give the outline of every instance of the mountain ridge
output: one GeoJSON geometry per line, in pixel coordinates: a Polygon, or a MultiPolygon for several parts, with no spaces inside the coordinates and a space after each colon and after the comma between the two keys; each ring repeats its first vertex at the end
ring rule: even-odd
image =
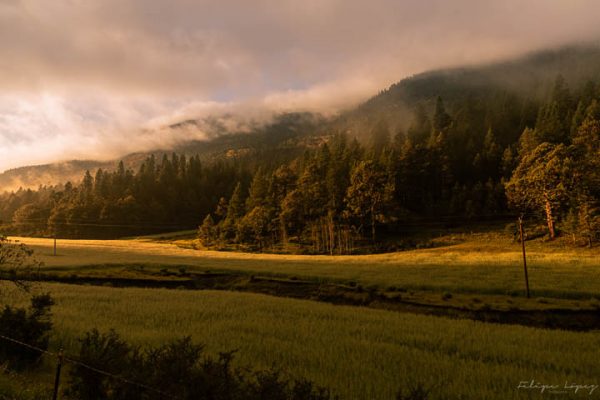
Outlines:
{"type": "MultiPolygon", "coordinates": [[[[0,192],[62,183],[68,180],[77,181],[87,169],[93,172],[100,168],[112,170],[123,160],[127,168],[137,168],[150,153],[160,156],[174,151],[188,155],[199,154],[204,160],[211,160],[235,157],[266,147],[283,148],[296,153],[304,146],[322,142],[322,138],[340,131],[367,141],[373,134],[373,130],[383,124],[392,136],[400,133],[407,134],[414,122],[416,108],[423,107],[429,114],[433,110],[435,99],[440,95],[453,114],[461,113],[452,106],[457,99],[472,98],[476,101],[484,102],[495,96],[507,96],[507,103],[515,99],[525,102],[529,99],[539,99],[548,94],[557,75],[562,75],[570,86],[579,90],[587,80],[600,78],[600,47],[593,45],[578,45],[534,52],[521,57],[484,65],[447,68],[427,71],[402,79],[351,109],[329,119],[314,113],[281,113],[267,124],[251,123],[242,131],[229,131],[220,118],[205,117],[202,124],[211,127],[207,140],[191,140],[163,149],[128,154],[118,159],[106,161],[88,160],[72,160],[33,166],[26,166],[10,169],[0,174],[0,192]]],[[[200,129],[200,119],[187,119],[170,125],[167,129],[200,129]]],[[[514,126],[510,132],[500,132],[500,136],[514,137],[522,132],[514,132],[514,126]]],[[[529,119],[518,125],[520,129],[533,122],[529,119]]]]}

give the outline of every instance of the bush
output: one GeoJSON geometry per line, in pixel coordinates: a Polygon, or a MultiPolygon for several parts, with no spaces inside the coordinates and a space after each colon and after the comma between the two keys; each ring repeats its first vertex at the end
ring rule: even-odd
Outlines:
{"type": "MultiPolygon", "coordinates": [[[[52,327],[50,308],[54,303],[49,294],[45,294],[32,297],[29,309],[5,306],[0,315],[0,335],[6,336],[19,341],[44,350],[48,349],[49,333],[52,327]]],[[[35,363],[41,358],[42,354],[38,351],[13,343],[4,339],[0,339],[0,363],[8,363],[8,366],[13,369],[22,369],[35,363]]]]}
{"type": "Polygon", "coordinates": [[[102,374],[81,365],[75,365],[71,371],[67,395],[82,400],[138,400],[163,399],[173,396],[179,399],[244,400],[325,400],[333,399],[328,390],[317,387],[311,382],[304,380],[292,380],[273,370],[254,372],[243,371],[232,367],[233,353],[221,353],[217,358],[206,356],[203,346],[194,344],[189,337],[174,341],[160,347],[143,351],[126,343],[113,331],[103,334],[94,329],[81,339],[80,362],[125,379],[119,379],[102,374]],[[161,393],[130,384],[132,382],[141,383],[149,387],[159,389],[161,393]]]}
{"type": "Polygon", "coordinates": [[[424,386],[418,384],[408,388],[406,392],[403,390],[399,391],[396,396],[396,400],[427,400],[429,397],[430,390],[425,388],[424,386]]]}
{"type": "Polygon", "coordinates": [[[34,258],[32,249],[21,243],[14,242],[8,239],[0,233],[0,280],[7,280],[12,282],[18,286],[24,287],[28,286],[21,279],[26,278],[34,272],[38,272],[41,263],[34,258]]]}
{"type": "MultiPolygon", "coordinates": [[[[101,370],[108,371],[116,375],[120,375],[128,369],[128,359],[132,350],[128,344],[119,338],[119,336],[113,331],[101,335],[97,330],[88,333],[80,340],[81,346],[79,357],[79,361],[86,364],[101,370]]],[[[113,382],[106,377],[80,365],[75,365],[71,371],[71,383],[68,392],[75,394],[80,400],[107,398],[101,394],[113,391],[113,382]]]]}

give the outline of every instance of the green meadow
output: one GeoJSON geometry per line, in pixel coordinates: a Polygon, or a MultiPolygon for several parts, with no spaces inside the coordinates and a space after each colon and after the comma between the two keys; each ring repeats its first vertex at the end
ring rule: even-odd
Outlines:
{"type": "MultiPolygon", "coordinates": [[[[167,269],[176,272],[181,265],[188,271],[238,271],[261,274],[291,276],[314,279],[356,283],[366,286],[389,287],[393,286],[410,289],[429,290],[438,292],[518,295],[524,293],[523,270],[520,245],[507,236],[496,233],[463,235],[448,235],[438,238],[435,248],[361,256],[314,256],[223,252],[192,249],[190,241],[183,240],[167,242],[150,239],[124,240],[59,240],[57,256],[53,256],[52,239],[14,238],[31,246],[44,264],[42,271],[49,273],[101,276],[129,276],[135,273],[133,266],[143,266],[146,272],[167,269]]],[[[563,242],[543,243],[539,240],[527,242],[530,284],[534,296],[562,298],[585,298],[600,297],[600,248],[575,248],[563,242]]]]}
{"type": "MultiPolygon", "coordinates": [[[[331,388],[344,399],[394,399],[398,389],[418,385],[432,389],[432,399],[540,399],[549,397],[538,390],[517,389],[519,382],[535,380],[546,384],[600,384],[600,364],[597,360],[600,337],[597,331],[583,333],[503,325],[350,306],[337,306],[318,302],[236,292],[128,288],[42,283],[32,285],[35,292],[50,291],[56,300],[51,349],[63,347],[73,355],[78,350],[77,338],[90,329],[113,330],[139,346],[154,346],[187,334],[206,346],[208,353],[237,350],[236,361],[239,366],[261,369],[274,366],[295,377],[304,377],[331,388]]],[[[557,307],[595,309],[600,297],[600,249],[573,248],[563,242],[528,241],[528,267],[533,299],[525,299],[520,245],[500,233],[448,235],[438,238],[433,248],[362,256],[316,256],[222,252],[194,249],[195,243],[189,239],[141,238],[125,240],[58,240],[58,253],[54,257],[51,239],[15,238],[32,247],[42,264],[41,273],[66,276],[177,279],[178,271],[197,272],[220,271],[317,280],[406,291],[401,296],[423,297],[424,302],[461,305],[474,301],[474,295],[490,306],[541,309],[557,307]],[[174,275],[165,277],[159,272],[169,271],[174,275]]],[[[10,385],[14,388],[47,390],[53,361],[47,359],[42,370],[23,376],[0,374],[0,390],[10,385]]],[[[0,303],[25,304],[27,295],[5,284],[0,292],[0,303]]],[[[593,398],[600,395],[600,390],[590,395],[568,393],[561,398],[593,398]]],[[[22,393],[21,399],[38,399],[22,393]]]]}
{"type": "MultiPolygon", "coordinates": [[[[204,343],[210,353],[237,349],[237,364],[254,368],[279,367],[292,376],[303,376],[329,387],[345,399],[392,399],[399,388],[419,384],[432,389],[432,399],[510,399],[549,398],[538,391],[517,389],[519,382],[534,379],[539,382],[563,385],[566,381],[581,384],[599,383],[600,369],[598,358],[599,332],[580,333],[502,325],[334,305],[253,294],[218,291],[197,291],[100,287],[57,284],[40,284],[33,287],[36,292],[50,291],[56,299],[54,310],[55,331],[50,348],[64,347],[71,354],[77,350],[77,337],[94,327],[104,331],[113,328],[126,338],[139,345],[154,345],[188,334],[197,342],[204,343]]],[[[25,304],[26,295],[4,285],[2,302],[25,304]]],[[[581,394],[581,398],[594,398],[581,394]]]]}

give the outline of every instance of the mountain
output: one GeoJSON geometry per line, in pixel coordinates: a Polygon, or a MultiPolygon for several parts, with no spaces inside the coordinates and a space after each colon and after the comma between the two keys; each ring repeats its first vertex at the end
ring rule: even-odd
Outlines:
{"type": "MultiPolygon", "coordinates": [[[[116,171],[86,175],[81,184],[58,190],[51,188],[0,195],[0,220],[11,221],[10,229],[21,234],[48,234],[51,230],[70,237],[110,237],[176,229],[191,229],[202,224],[207,242],[218,240],[220,244],[280,245],[289,239],[320,251],[352,251],[354,239],[377,243],[377,232],[400,233],[406,223],[448,221],[448,228],[459,221],[513,219],[516,204],[533,219],[546,220],[550,237],[555,237],[555,221],[566,233],[596,225],[600,201],[597,155],[600,120],[600,50],[593,48],[569,48],[485,66],[440,70],[413,76],[393,85],[357,107],[329,120],[310,113],[279,114],[262,123],[245,120],[242,115],[224,115],[195,120],[186,120],[151,133],[193,138],[200,132],[208,132],[208,140],[180,142],[171,148],[125,156],[126,167],[138,171],[131,174],[119,167],[116,171]],[[552,187],[555,202],[543,201],[552,187]]],[[[91,164],[76,164],[79,169],[91,164]]]]}
{"type": "MultiPolygon", "coordinates": [[[[369,137],[379,124],[386,124],[392,134],[408,131],[415,122],[416,114],[421,106],[431,116],[438,96],[442,98],[450,115],[460,115],[466,103],[478,109],[492,102],[505,101],[508,107],[527,106],[527,102],[535,102],[549,96],[558,75],[562,76],[569,87],[577,92],[583,90],[588,81],[597,81],[600,77],[600,47],[589,45],[563,47],[559,49],[539,51],[517,59],[485,65],[437,70],[423,73],[401,80],[363,103],[354,109],[343,113],[333,124],[333,128],[359,137],[369,137]]],[[[499,132],[501,136],[505,135],[514,136],[515,132],[499,132]]],[[[532,121],[521,121],[531,126],[532,121]]],[[[502,122],[494,125],[501,126],[502,122]]]]}
{"type": "Polygon", "coordinates": [[[17,190],[20,188],[36,188],[39,186],[46,186],[68,181],[76,182],[80,181],[83,175],[86,170],[95,170],[99,168],[109,169],[117,165],[113,162],[107,162],[88,160],[83,161],[79,160],[74,160],[43,165],[27,166],[8,170],[0,174],[0,192],[17,190]]]}
{"type": "Polygon", "coordinates": [[[327,119],[317,114],[309,113],[283,113],[273,117],[272,121],[265,124],[256,123],[249,131],[241,132],[232,131],[225,128],[218,130],[211,140],[199,141],[189,141],[177,146],[171,150],[188,155],[200,155],[200,159],[209,160],[238,157],[266,150],[277,150],[284,153],[295,152],[302,148],[314,146],[309,138],[314,137],[319,127],[327,124],[327,119]]]}
{"type": "MultiPolygon", "coordinates": [[[[571,90],[577,93],[586,90],[586,82],[600,79],[600,46],[571,46],[558,49],[537,52],[520,58],[487,65],[429,71],[402,80],[355,107],[330,120],[313,113],[286,113],[274,116],[270,122],[250,121],[240,125],[232,115],[185,120],[167,127],[166,134],[171,130],[201,130],[207,134],[207,140],[185,141],[171,148],[131,154],[122,158],[127,167],[136,169],[150,153],[158,157],[175,151],[189,156],[198,154],[204,161],[255,156],[257,153],[264,154],[274,163],[300,153],[306,148],[314,147],[327,140],[333,133],[342,132],[366,141],[376,140],[379,134],[393,136],[399,134],[421,140],[429,134],[430,129],[427,125],[433,114],[438,96],[442,98],[447,111],[453,118],[466,142],[481,142],[489,128],[493,127],[495,135],[501,145],[508,145],[517,139],[525,127],[535,125],[538,102],[550,95],[558,75],[562,76],[571,90]],[[463,119],[470,124],[461,126],[463,119]]],[[[21,187],[27,188],[79,180],[86,170],[93,172],[99,168],[114,169],[119,161],[102,161],[85,160],[16,168],[0,174],[0,192],[21,187]]]]}
{"type": "Polygon", "coordinates": [[[187,120],[169,126],[164,131],[179,130],[201,129],[208,134],[208,140],[192,140],[183,142],[171,148],[129,154],[117,160],[104,161],[90,160],[74,160],[34,166],[26,166],[8,170],[0,174],[0,192],[18,190],[19,188],[30,189],[67,182],[79,182],[87,169],[94,175],[99,168],[110,171],[115,169],[121,159],[126,168],[136,170],[150,154],[160,159],[163,155],[175,152],[189,156],[199,155],[201,160],[209,162],[220,159],[243,158],[253,157],[260,152],[268,152],[271,161],[285,160],[292,156],[300,154],[304,149],[317,146],[322,141],[314,134],[319,126],[324,125],[327,120],[318,114],[306,113],[281,113],[265,123],[256,122],[249,126],[231,128],[222,123],[223,119],[212,118],[200,120],[187,120]]]}

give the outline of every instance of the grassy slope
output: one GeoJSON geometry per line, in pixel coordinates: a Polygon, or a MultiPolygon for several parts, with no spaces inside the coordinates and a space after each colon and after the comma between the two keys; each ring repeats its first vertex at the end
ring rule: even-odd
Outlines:
{"type": "MultiPolygon", "coordinates": [[[[268,274],[279,274],[357,282],[364,285],[393,286],[441,291],[492,294],[512,293],[524,290],[520,244],[510,242],[510,238],[495,234],[476,234],[444,239],[449,241],[461,239],[462,243],[445,245],[436,248],[385,254],[360,256],[315,256],[256,254],[201,251],[179,247],[169,243],[159,243],[146,240],[58,240],[58,257],[52,257],[52,241],[48,239],[17,238],[35,249],[39,258],[44,262],[46,271],[97,275],[123,273],[123,265],[137,263],[159,266],[187,265],[189,270],[234,270],[268,274]]],[[[556,297],[588,297],[600,295],[600,249],[572,248],[559,244],[546,244],[538,242],[528,242],[528,262],[531,285],[535,296],[556,297]]]]}
{"type": "MultiPolygon", "coordinates": [[[[210,352],[239,349],[238,359],[241,364],[256,367],[280,366],[292,374],[308,377],[333,388],[347,399],[391,399],[398,387],[416,381],[435,386],[436,399],[442,394],[455,398],[500,399],[531,398],[515,389],[519,381],[532,379],[561,384],[565,382],[593,383],[600,373],[596,351],[600,344],[600,336],[596,333],[576,333],[491,324],[332,305],[251,294],[211,291],[187,291],[156,289],[122,289],[51,284],[43,284],[35,290],[50,290],[58,300],[54,310],[57,336],[51,341],[54,347],[63,346],[73,352],[76,347],[76,337],[93,326],[103,330],[114,328],[129,339],[139,344],[157,344],[182,335],[192,335],[196,341],[206,343],[210,352]]],[[[19,302],[22,295],[4,290],[4,301],[19,302]]]]}

